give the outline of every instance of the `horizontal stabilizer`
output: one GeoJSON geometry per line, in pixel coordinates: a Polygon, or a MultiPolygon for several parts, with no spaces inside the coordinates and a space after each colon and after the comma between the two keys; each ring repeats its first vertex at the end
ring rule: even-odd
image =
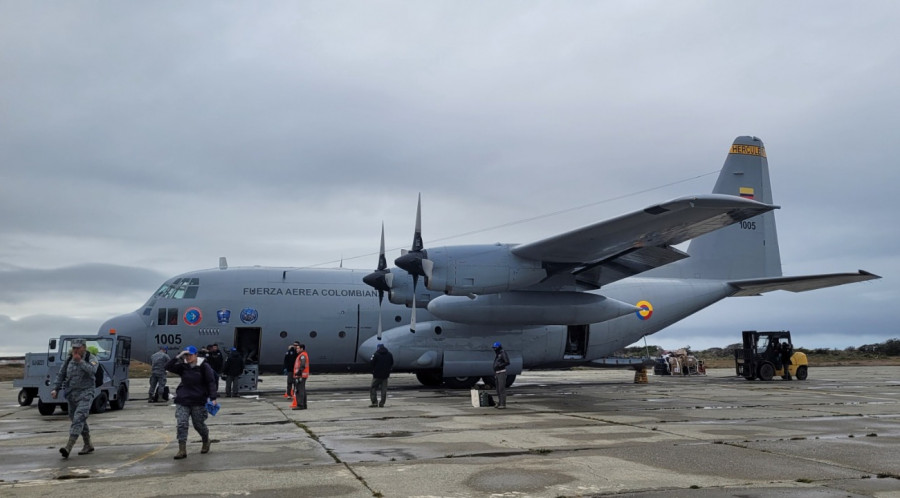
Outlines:
{"type": "Polygon", "coordinates": [[[737,280],[728,283],[738,289],[734,296],[751,296],[777,290],[784,290],[794,292],[801,292],[851,283],[878,279],[882,277],[859,269],[858,273],[842,273],[798,276],[772,277],[768,278],[737,280]]]}

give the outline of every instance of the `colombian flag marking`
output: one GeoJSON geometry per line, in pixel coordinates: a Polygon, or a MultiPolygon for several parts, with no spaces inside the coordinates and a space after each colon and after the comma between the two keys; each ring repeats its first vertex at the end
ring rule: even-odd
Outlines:
{"type": "Polygon", "coordinates": [[[755,192],[753,188],[747,187],[740,187],[739,189],[739,193],[740,197],[746,198],[749,199],[754,199],[755,195],[755,192]]]}
{"type": "Polygon", "coordinates": [[[643,300],[636,303],[637,308],[638,307],[642,309],[635,312],[637,317],[641,320],[647,320],[653,315],[653,309],[652,304],[645,300],[643,300]]]}

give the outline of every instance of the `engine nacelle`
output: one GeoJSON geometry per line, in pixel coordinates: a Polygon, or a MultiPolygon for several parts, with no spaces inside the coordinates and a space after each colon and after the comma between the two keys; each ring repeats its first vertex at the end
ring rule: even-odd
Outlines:
{"type": "MultiPolygon", "coordinates": [[[[392,304],[404,305],[408,307],[412,307],[413,298],[413,283],[412,276],[403,270],[398,268],[392,268],[391,271],[393,277],[390,290],[388,294],[388,299],[392,304]]],[[[415,299],[417,308],[426,308],[430,300],[434,297],[435,293],[428,290],[425,286],[422,278],[420,278],[416,290],[416,297],[415,299]]]]}
{"type": "Polygon", "coordinates": [[[427,249],[427,259],[434,263],[427,284],[428,289],[456,296],[463,296],[473,294],[488,294],[526,288],[545,279],[548,274],[539,261],[521,258],[509,252],[512,245],[504,244],[488,245],[449,246],[427,249]]]}

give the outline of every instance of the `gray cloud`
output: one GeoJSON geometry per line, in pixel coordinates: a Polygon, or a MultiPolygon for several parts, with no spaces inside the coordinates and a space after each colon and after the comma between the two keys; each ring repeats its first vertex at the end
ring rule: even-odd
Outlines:
{"type": "MultiPolygon", "coordinates": [[[[4,325],[1,335],[24,333],[24,317],[56,310],[81,318],[89,311],[94,320],[137,308],[160,282],[159,276],[214,266],[221,255],[235,265],[310,265],[345,260],[345,266],[373,268],[381,221],[385,223],[388,248],[407,247],[411,238],[416,194],[422,191],[426,242],[526,242],[681,195],[709,191],[732,139],[748,133],[766,140],[772,173],[785,274],[867,269],[887,277],[869,286],[811,293],[802,312],[830,317],[828,342],[864,322],[871,334],[896,335],[891,319],[876,307],[900,294],[896,284],[898,241],[888,203],[900,178],[893,154],[900,117],[900,51],[892,41],[900,8],[891,2],[761,2],[752,9],[726,3],[501,2],[462,6],[453,2],[304,3],[222,4],[213,2],[125,4],[10,2],[0,4],[0,97],[5,114],[0,123],[0,211],[0,276],[17,285],[0,290],[0,313],[15,319],[4,325]],[[518,224],[512,222],[590,204],[588,208],[518,224]]],[[[715,321],[738,331],[756,316],[809,317],[780,307],[785,297],[777,294],[756,300],[722,303],[659,335],[700,333],[701,320],[715,321]]]]}

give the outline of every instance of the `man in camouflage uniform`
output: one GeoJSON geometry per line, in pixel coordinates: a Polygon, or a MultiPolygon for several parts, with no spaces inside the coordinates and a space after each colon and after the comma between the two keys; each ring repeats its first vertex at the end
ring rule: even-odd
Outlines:
{"type": "Polygon", "coordinates": [[[161,394],[164,394],[167,380],[166,365],[171,358],[167,353],[167,346],[161,346],[159,351],[153,354],[150,358],[151,371],[150,382],[150,388],[148,398],[148,403],[157,402],[161,394]]]}
{"type": "Polygon", "coordinates": [[[73,339],[71,352],[58,373],[51,397],[56,399],[62,387],[66,389],[66,398],[68,405],[68,415],[71,421],[69,432],[69,438],[65,446],[59,450],[64,459],[68,457],[80,433],[83,439],[84,445],[78,455],[85,455],[93,452],[94,448],[91,443],[90,432],[87,420],[95,395],[95,375],[99,367],[96,359],[86,349],[85,341],[81,339],[73,339]]]}

